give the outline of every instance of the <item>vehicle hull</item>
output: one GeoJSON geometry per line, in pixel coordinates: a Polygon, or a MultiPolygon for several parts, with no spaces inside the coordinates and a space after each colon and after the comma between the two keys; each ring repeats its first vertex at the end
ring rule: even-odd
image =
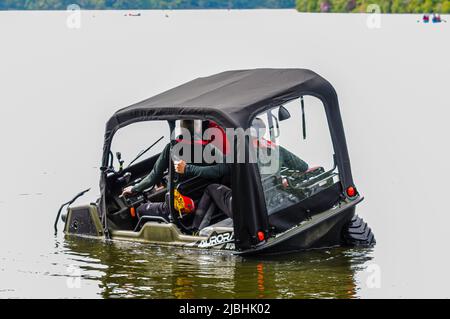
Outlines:
{"type": "MultiPolygon", "coordinates": [[[[265,254],[276,254],[313,249],[337,246],[343,244],[343,233],[354,215],[356,205],[364,198],[360,197],[356,199],[343,201],[329,210],[315,215],[296,226],[282,233],[270,238],[261,244],[244,251],[235,249],[233,231],[231,227],[216,227],[207,236],[193,236],[182,234],[176,225],[153,222],[147,222],[139,232],[119,230],[110,230],[110,236],[112,240],[127,241],[166,246],[174,246],[184,248],[207,250],[222,251],[245,256],[265,254]]],[[[69,209],[66,221],[65,234],[86,237],[105,238],[100,225],[96,205],[87,205],[69,209]]]]}
{"type": "Polygon", "coordinates": [[[355,213],[356,206],[352,206],[345,209],[334,212],[325,212],[314,217],[310,220],[303,223],[271,239],[265,244],[249,250],[238,252],[241,255],[276,254],[285,253],[305,250],[334,247],[344,244],[342,235],[355,213]]]}

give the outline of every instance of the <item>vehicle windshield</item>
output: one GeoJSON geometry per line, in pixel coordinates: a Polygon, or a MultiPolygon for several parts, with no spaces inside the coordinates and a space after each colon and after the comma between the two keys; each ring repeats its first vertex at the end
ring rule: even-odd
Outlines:
{"type": "Polygon", "coordinates": [[[307,198],[336,183],[338,179],[337,170],[334,164],[334,153],[326,116],[323,104],[319,99],[311,96],[304,97],[293,100],[281,107],[277,107],[259,114],[253,121],[252,129],[258,132],[257,139],[258,164],[262,181],[267,209],[269,215],[293,205],[307,198]]]}

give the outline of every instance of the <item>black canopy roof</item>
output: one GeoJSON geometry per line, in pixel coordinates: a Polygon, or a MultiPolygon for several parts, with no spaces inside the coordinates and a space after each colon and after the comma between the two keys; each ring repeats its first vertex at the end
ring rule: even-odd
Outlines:
{"type": "Polygon", "coordinates": [[[344,131],[342,123],[337,95],[332,85],[326,80],[311,70],[303,69],[258,69],[227,71],[210,76],[198,78],[145,100],[119,110],[111,117],[106,126],[104,149],[102,167],[107,165],[111,141],[115,133],[119,128],[138,121],[159,120],[176,120],[182,118],[213,119],[225,127],[237,127],[248,128],[254,116],[272,106],[276,106],[303,95],[314,95],[323,102],[329,126],[335,152],[336,162],[339,168],[342,182],[345,187],[353,184],[344,131]]]}
{"type": "Polygon", "coordinates": [[[114,130],[114,126],[121,126],[135,118],[142,120],[162,118],[170,119],[174,115],[182,115],[204,117],[208,115],[222,120],[223,124],[239,127],[246,127],[250,117],[262,107],[272,104],[279,104],[287,100],[297,97],[299,91],[310,94],[323,96],[334,95],[334,89],[327,81],[312,71],[305,69],[255,69],[251,70],[242,70],[228,71],[206,77],[201,77],[120,110],[115,113],[108,126],[109,129],[114,130]]]}
{"type": "MultiPolygon", "coordinates": [[[[106,128],[102,167],[106,167],[108,163],[111,141],[115,133],[119,128],[138,121],[159,120],[173,120],[190,118],[197,119],[211,119],[219,122],[224,128],[249,127],[253,117],[266,109],[277,106],[302,95],[314,95],[323,102],[334,148],[336,163],[338,167],[342,189],[353,185],[349,157],[336,92],[330,83],[312,71],[303,69],[255,69],[249,70],[228,71],[207,77],[199,78],[118,111],[113,116],[107,123],[106,128]]],[[[233,187],[233,204],[236,245],[241,248],[248,248],[255,239],[257,231],[268,232],[268,219],[257,164],[251,163],[234,163],[232,173],[233,187]]],[[[103,170],[100,182],[102,198],[100,209],[103,217],[106,210],[106,174],[103,170]]]]}

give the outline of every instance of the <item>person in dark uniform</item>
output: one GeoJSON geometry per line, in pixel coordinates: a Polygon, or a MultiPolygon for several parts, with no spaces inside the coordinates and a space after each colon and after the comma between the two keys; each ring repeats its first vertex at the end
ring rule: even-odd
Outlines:
{"type": "Polygon", "coordinates": [[[210,184],[205,190],[195,212],[195,215],[192,227],[193,232],[195,233],[202,229],[206,227],[210,224],[213,214],[217,209],[223,213],[229,218],[233,218],[232,213],[232,190],[228,187],[224,185],[220,184],[210,184]]]}
{"type": "MultiPolygon", "coordinates": [[[[168,143],[161,153],[150,173],[140,182],[133,186],[126,187],[122,192],[122,196],[128,196],[142,191],[160,183],[164,175],[164,172],[168,169],[170,161],[170,143],[168,143]]],[[[209,166],[201,166],[189,164],[182,160],[174,162],[175,172],[188,178],[198,176],[208,179],[215,180],[219,179],[229,174],[230,166],[224,163],[219,163],[209,166]]],[[[168,219],[170,212],[169,213],[168,196],[166,196],[166,200],[163,202],[150,202],[140,205],[137,209],[138,218],[147,215],[148,216],[159,216],[168,219]]],[[[193,127],[192,121],[186,120],[181,122],[181,126],[187,128],[193,127]]]]}
{"type": "MultiPolygon", "coordinates": [[[[209,225],[213,214],[217,209],[228,217],[233,219],[232,204],[232,190],[227,186],[219,184],[211,184],[206,189],[197,207],[192,227],[194,233],[198,232],[209,225]]],[[[258,143],[257,144],[257,148],[266,147],[277,147],[279,151],[279,169],[282,167],[286,167],[297,170],[301,172],[306,172],[308,169],[308,164],[297,156],[281,146],[277,146],[273,145],[262,137],[265,129],[265,123],[259,118],[255,118],[251,127],[256,129],[252,131],[252,135],[258,143]]]]}

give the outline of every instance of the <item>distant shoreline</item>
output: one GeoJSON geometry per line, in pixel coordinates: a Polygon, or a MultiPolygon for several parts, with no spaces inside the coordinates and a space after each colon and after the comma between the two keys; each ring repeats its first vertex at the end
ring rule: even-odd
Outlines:
{"type": "MultiPolygon", "coordinates": [[[[299,11],[294,8],[266,8],[232,9],[214,8],[192,9],[96,9],[82,8],[81,11],[86,12],[115,12],[130,13],[151,12],[155,12],[159,11],[163,12],[168,11],[180,12],[197,11],[241,11],[282,11],[287,10],[295,12],[301,14],[309,14],[332,15],[356,15],[371,14],[371,12],[319,12],[311,11],[307,12],[299,11]]],[[[70,10],[65,9],[37,9],[39,10],[31,9],[0,9],[0,13],[17,12],[26,12],[30,13],[45,12],[66,12],[70,10]]],[[[378,14],[385,15],[413,15],[417,16],[428,15],[432,15],[432,12],[404,12],[400,13],[394,12],[381,12],[378,14]]],[[[448,16],[450,13],[436,13],[442,16],[448,16]]]]}
{"type": "MultiPolygon", "coordinates": [[[[81,8],[81,11],[113,12],[132,12],[136,13],[143,12],[170,11],[241,11],[269,11],[271,10],[276,11],[289,10],[294,11],[301,14],[321,14],[325,15],[340,14],[356,15],[361,14],[371,14],[371,12],[358,11],[356,12],[331,12],[309,11],[299,11],[294,8],[230,8],[232,9],[224,8],[184,8],[166,9],[162,8],[156,9],[101,9],[85,8],[81,8]]],[[[0,12],[65,12],[71,10],[63,9],[1,9],[0,7],[0,12]]],[[[414,15],[433,14],[433,11],[429,12],[381,12],[378,14],[387,15],[414,15]]],[[[436,13],[444,16],[450,14],[450,12],[447,13],[443,12],[436,12],[436,13]]]]}
{"type": "Polygon", "coordinates": [[[64,11],[68,9],[97,10],[126,10],[130,11],[145,10],[247,10],[270,9],[292,9],[306,13],[409,13],[415,14],[428,13],[433,13],[446,14],[450,13],[450,0],[373,0],[369,1],[361,0],[192,0],[188,1],[164,0],[140,0],[126,1],[83,0],[81,4],[77,4],[77,0],[43,1],[23,1],[5,0],[0,3],[0,11],[26,11],[30,10],[39,11],[64,11]]]}
{"type": "MultiPolygon", "coordinates": [[[[248,8],[224,8],[220,7],[214,8],[138,8],[134,9],[114,8],[97,8],[81,7],[80,9],[83,11],[210,11],[214,10],[229,11],[267,10],[291,10],[296,11],[300,13],[321,13],[312,11],[310,12],[303,12],[297,11],[295,7],[282,7],[272,8],[268,7],[248,8]]],[[[68,8],[43,9],[29,9],[25,8],[21,9],[12,8],[10,9],[6,9],[0,8],[0,12],[3,11],[68,11],[68,8]]]]}

